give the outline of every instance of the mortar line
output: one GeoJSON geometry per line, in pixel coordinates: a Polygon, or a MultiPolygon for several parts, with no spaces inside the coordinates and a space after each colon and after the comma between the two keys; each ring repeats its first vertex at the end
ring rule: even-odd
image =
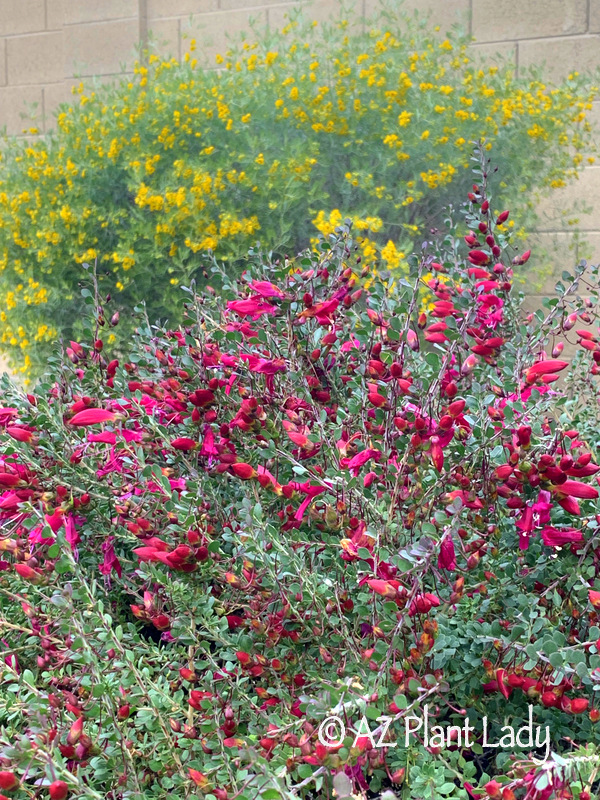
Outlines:
{"type": "Polygon", "coordinates": [[[141,51],[141,60],[145,61],[146,56],[144,54],[148,47],[148,23],[147,0],[138,0],[138,34],[141,51]]]}
{"type": "Polygon", "coordinates": [[[47,124],[45,110],[45,95],[46,87],[42,85],[42,93],[41,91],[42,98],[41,102],[42,122],[42,126],[44,134],[48,133],[47,132],[47,124]]]}

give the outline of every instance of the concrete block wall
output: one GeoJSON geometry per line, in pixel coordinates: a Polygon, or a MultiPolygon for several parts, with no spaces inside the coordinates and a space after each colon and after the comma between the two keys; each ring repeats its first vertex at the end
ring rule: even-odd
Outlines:
{"type": "MultiPolygon", "coordinates": [[[[226,51],[230,37],[239,38],[253,23],[277,30],[286,24],[286,15],[301,5],[313,19],[323,20],[340,13],[338,0],[0,0],[0,129],[5,126],[10,134],[44,133],[52,127],[54,109],[71,97],[71,88],[80,78],[106,80],[131,71],[137,47],[151,42],[163,53],[181,57],[192,37],[198,41],[197,55],[209,66],[215,66],[215,53],[226,51]]],[[[431,14],[431,22],[446,28],[458,23],[474,37],[473,50],[491,61],[499,55],[510,59],[519,73],[531,65],[543,65],[549,82],[573,71],[600,67],[600,0],[404,0],[404,8],[419,15],[431,14]]],[[[581,255],[600,255],[600,167],[588,167],[577,183],[555,193],[544,207],[539,236],[542,244],[550,245],[560,270],[575,258],[568,254],[569,234],[565,234],[560,212],[572,200],[584,197],[591,210],[581,216],[579,226],[591,243],[581,255]]],[[[378,6],[377,0],[355,0],[364,18],[378,6]]],[[[592,114],[600,122],[600,101],[592,114]]]]}

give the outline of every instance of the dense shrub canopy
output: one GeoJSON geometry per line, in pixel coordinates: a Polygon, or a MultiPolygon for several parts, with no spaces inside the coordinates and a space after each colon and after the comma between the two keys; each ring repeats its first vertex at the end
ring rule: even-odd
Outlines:
{"type": "Polygon", "coordinates": [[[38,796],[96,798],[169,798],[199,793],[209,800],[296,798],[372,797],[389,788],[403,798],[526,797],[530,800],[590,797],[596,774],[593,760],[600,665],[600,593],[596,466],[572,419],[557,377],[568,365],[560,356],[564,340],[580,341],[591,381],[599,371],[600,347],[587,326],[594,318],[577,292],[597,299],[597,272],[583,267],[564,295],[521,324],[511,285],[512,265],[529,257],[510,248],[487,197],[485,171],[473,189],[464,243],[450,232],[413,261],[415,279],[399,281],[395,291],[377,279],[367,292],[356,287],[357,250],[346,230],[306,255],[276,263],[255,252],[241,281],[225,283],[221,297],[191,294],[182,330],[142,329],[127,361],[107,360],[100,341],[108,309],[96,308],[96,324],[33,396],[5,387],[1,442],[0,626],[5,656],[0,665],[0,789],[14,788],[13,798],[38,796]],[[552,752],[544,766],[534,763],[535,748],[483,749],[481,724],[488,716],[488,741],[498,742],[500,725],[523,726],[531,708],[538,724],[550,726],[552,752]],[[404,747],[404,721],[410,714],[421,717],[426,707],[437,725],[463,724],[466,713],[477,731],[471,746],[438,747],[417,735],[404,747]],[[334,748],[319,741],[320,726],[332,713],[344,720],[347,736],[334,748]],[[381,747],[358,733],[363,715],[374,732],[381,714],[393,718],[381,747]]]}
{"type": "Polygon", "coordinates": [[[508,190],[506,200],[517,210],[533,209],[537,191],[563,185],[580,167],[588,150],[589,126],[585,120],[595,89],[575,74],[555,89],[529,75],[517,80],[510,66],[480,66],[461,35],[431,35],[417,18],[405,18],[396,5],[361,28],[354,19],[326,28],[292,24],[275,36],[257,35],[260,40],[218,58],[220,71],[200,68],[193,45],[181,63],[150,55],[148,63],[136,65],[135,76],[111,87],[80,86],[72,105],[60,109],[55,135],[40,140],[9,144],[0,163],[0,340],[24,370],[32,357],[42,359],[58,333],[72,339],[82,312],[77,286],[82,276],[82,263],[98,260],[101,292],[113,294],[124,310],[144,299],[152,319],[178,314],[181,285],[200,275],[208,251],[233,259],[260,239],[281,253],[295,253],[320,231],[327,235],[347,216],[353,219],[363,257],[390,269],[406,266],[406,255],[420,235],[441,222],[444,205],[467,186],[470,144],[482,137],[496,144],[508,190]]]}

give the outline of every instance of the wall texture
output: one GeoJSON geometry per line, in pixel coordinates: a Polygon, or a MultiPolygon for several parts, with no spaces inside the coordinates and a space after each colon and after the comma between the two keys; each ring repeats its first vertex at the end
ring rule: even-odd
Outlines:
{"type": "MultiPolygon", "coordinates": [[[[227,49],[228,37],[239,37],[252,21],[276,29],[286,24],[286,14],[301,4],[314,19],[325,20],[339,9],[338,0],[318,0],[313,4],[300,0],[287,2],[280,0],[0,0],[0,129],[5,126],[10,134],[45,132],[52,126],[52,113],[60,102],[70,99],[72,87],[80,77],[107,80],[131,69],[137,45],[153,41],[163,53],[180,57],[190,37],[198,40],[198,55],[202,54],[208,66],[214,66],[216,53],[227,49]]],[[[476,39],[472,47],[491,59],[499,53],[514,63],[516,70],[545,62],[548,81],[571,72],[600,66],[600,0],[405,0],[404,7],[419,13],[431,12],[433,23],[447,28],[457,22],[476,39]]],[[[572,264],[575,257],[600,255],[600,166],[587,168],[578,183],[554,193],[546,205],[538,235],[559,269],[572,264]],[[567,250],[571,234],[565,233],[559,210],[578,198],[585,198],[591,211],[580,215],[578,225],[589,243],[575,255],[567,250]]],[[[377,6],[376,0],[357,0],[364,15],[377,6]]],[[[595,105],[594,116],[600,123],[600,102],[595,105]]]]}

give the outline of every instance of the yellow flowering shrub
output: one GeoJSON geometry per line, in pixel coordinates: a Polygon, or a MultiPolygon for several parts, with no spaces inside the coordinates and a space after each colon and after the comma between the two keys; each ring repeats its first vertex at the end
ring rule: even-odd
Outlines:
{"type": "Polygon", "coordinates": [[[191,48],[180,62],[151,54],[135,66],[135,75],[109,87],[78,86],[72,103],[59,109],[55,134],[35,141],[7,141],[0,160],[0,344],[23,369],[44,357],[48,343],[59,334],[70,339],[78,327],[82,263],[96,261],[101,292],[112,294],[124,310],[144,299],[151,318],[171,316],[179,306],[180,286],[203,276],[208,250],[225,260],[238,258],[259,239],[275,244],[282,253],[305,247],[319,231],[326,235],[348,216],[357,228],[364,261],[399,269],[417,237],[442,222],[444,206],[468,184],[472,141],[483,139],[492,146],[508,189],[504,201],[530,224],[537,193],[563,184],[580,170],[589,153],[590,127],[585,118],[596,90],[583,76],[573,75],[560,86],[549,87],[533,74],[517,79],[510,68],[481,65],[458,33],[445,38],[389,8],[361,29],[347,20],[326,28],[297,20],[217,58],[218,69],[201,69],[191,48]]]}

